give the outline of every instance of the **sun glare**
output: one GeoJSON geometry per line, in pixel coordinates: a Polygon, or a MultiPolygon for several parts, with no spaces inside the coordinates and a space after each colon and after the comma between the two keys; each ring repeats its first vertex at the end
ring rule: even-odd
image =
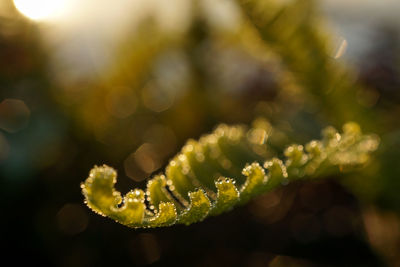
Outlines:
{"type": "Polygon", "coordinates": [[[16,8],[25,16],[33,20],[49,20],[57,18],[61,16],[65,9],[67,5],[67,0],[13,0],[16,8]]]}

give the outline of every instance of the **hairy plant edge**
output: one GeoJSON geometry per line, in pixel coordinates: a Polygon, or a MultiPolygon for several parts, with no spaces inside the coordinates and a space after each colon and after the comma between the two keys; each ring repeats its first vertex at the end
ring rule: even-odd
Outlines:
{"type": "Polygon", "coordinates": [[[81,186],[85,201],[89,208],[100,215],[108,217],[128,227],[143,228],[169,226],[175,224],[190,224],[201,221],[209,216],[214,216],[230,210],[235,206],[244,204],[256,196],[274,189],[279,186],[288,184],[292,180],[321,177],[363,166],[368,162],[371,152],[375,151],[379,144],[379,138],[375,135],[363,135],[358,124],[352,122],[346,123],[341,134],[331,126],[322,130],[322,140],[312,140],[304,146],[296,144],[288,146],[284,151],[285,160],[269,156],[268,139],[274,130],[267,121],[260,119],[255,121],[254,127],[247,129],[243,126],[234,126],[220,125],[210,134],[202,136],[199,141],[189,140],[179,153],[169,162],[164,174],[156,175],[148,181],[146,190],[134,189],[123,196],[114,187],[118,176],[114,169],[106,165],[94,167],[90,172],[89,176],[81,186]]]}

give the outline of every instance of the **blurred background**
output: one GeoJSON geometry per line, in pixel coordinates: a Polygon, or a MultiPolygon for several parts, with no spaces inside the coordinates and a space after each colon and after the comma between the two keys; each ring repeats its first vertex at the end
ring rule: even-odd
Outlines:
{"type": "Polygon", "coordinates": [[[0,138],[1,242],[4,261],[10,260],[17,266],[27,263],[31,266],[222,266],[400,266],[400,125],[397,120],[400,115],[400,6],[399,0],[259,0],[255,17],[239,4],[246,1],[220,0],[80,0],[0,0],[0,138]],[[93,165],[108,164],[118,170],[118,190],[124,193],[135,187],[144,188],[147,178],[161,171],[188,138],[197,138],[222,122],[250,124],[257,117],[265,117],[275,126],[279,135],[276,146],[283,148],[293,142],[303,143],[319,136],[320,129],[330,124],[340,128],[345,121],[352,120],[360,123],[365,132],[380,134],[381,145],[372,162],[361,172],[304,183],[294,183],[256,199],[244,207],[194,225],[146,230],[132,230],[91,212],[83,203],[80,186],[93,165]]]}

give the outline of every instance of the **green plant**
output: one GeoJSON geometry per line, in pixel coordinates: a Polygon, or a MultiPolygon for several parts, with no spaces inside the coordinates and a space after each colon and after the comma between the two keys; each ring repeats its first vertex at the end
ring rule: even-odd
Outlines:
{"type": "Polygon", "coordinates": [[[343,133],[339,134],[333,127],[323,129],[321,141],[312,141],[304,146],[295,144],[284,149],[285,162],[272,155],[282,154],[275,149],[273,142],[269,142],[275,131],[266,120],[255,120],[253,128],[247,129],[243,126],[231,126],[221,125],[211,134],[201,137],[199,141],[189,140],[179,153],[169,163],[164,174],[157,175],[148,181],[146,192],[140,189],[135,189],[122,196],[114,187],[117,175],[115,170],[105,165],[93,168],[88,178],[82,185],[82,189],[86,203],[92,210],[101,215],[106,216],[120,223],[133,228],[169,226],[178,223],[187,225],[201,221],[207,217],[216,215],[248,202],[251,198],[297,179],[310,179],[328,176],[335,173],[353,169],[367,163],[370,153],[378,147],[378,138],[373,135],[363,135],[357,123],[348,123],[343,126],[343,133]]]}
{"type": "MultiPolygon", "coordinates": [[[[218,126],[212,134],[201,137],[199,141],[190,140],[169,163],[164,174],[157,175],[148,181],[146,190],[136,189],[122,196],[114,187],[117,175],[115,170],[105,165],[93,168],[87,180],[81,185],[86,203],[94,211],[115,220],[120,223],[134,228],[167,226],[178,223],[189,224],[200,221],[208,216],[220,214],[246,202],[258,195],[294,180],[324,177],[340,172],[352,170],[367,163],[370,153],[377,148],[378,138],[373,135],[362,135],[359,126],[353,122],[345,124],[341,135],[332,127],[325,128],[321,141],[312,141],[305,145],[292,145],[283,150],[283,142],[279,138],[279,128],[274,130],[266,120],[255,120],[253,127],[249,129],[243,126],[218,126]]],[[[237,6],[241,9],[243,17],[237,33],[214,33],[205,39],[223,42],[232,41],[257,58],[266,57],[268,62],[276,62],[282,68],[278,72],[281,94],[286,96],[274,100],[277,105],[290,105],[300,94],[305,106],[312,105],[331,123],[339,125],[350,119],[359,121],[363,126],[370,128],[371,116],[366,116],[367,112],[355,101],[358,88],[354,85],[352,74],[330,56],[330,39],[322,32],[313,0],[298,0],[286,2],[251,0],[237,0],[237,6]]],[[[204,114],[215,116],[221,101],[208,101],[207,93],[209,88],[206,72],[193,53],[197,43],[204,42],[204,32],[198,30],[204,19],[197,12],[191,30],[187,32],[190,42],[183,42],[184,50],[189,56],[195,78],[189,87],[199,89],[190,91],[182,103],[190,103],[195,99],[204,99],[198,108],[205,109],[204,114]]],[[[291,115],[283,110],[269,117],[276,117],[282,120],[290,120],[291,115]]],[[[144,61],[151,67],[154,52],[145,55],[153,55],[144,61]]],[[[135,56],[134,66],[143,66],[135,56]]],[[[212,90],[212,94],[218,94],[218,90],[212,90]]],[[[184,35],[176,40],[185,40],[184,35]]]]}

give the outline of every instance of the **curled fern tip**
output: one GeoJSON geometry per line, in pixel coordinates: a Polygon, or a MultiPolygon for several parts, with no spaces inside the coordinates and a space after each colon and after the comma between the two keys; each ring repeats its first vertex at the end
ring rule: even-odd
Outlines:
{"type": "Polygon", "coordinates": [[[250,130],[240,126],[219,125],[213,133],[201,137],[199,141],[189,140],[182,149],[169,163],[164,174],[159,174],[148,180],[146,190],[136,189],[130,191],[123,196],[114,187],[118,176],[114,169],[106,165],[94,167],[90,172],[89,176],[81,186],[85,201],[89,208],[100,215],[108,217],[128,227],[137,228],[159,227],[180,224],[188,225],[203,220],[209,216],[214,216],[230,210],[237,205],[242,205],[258,195],[267,192],[296,179],[309,179],[326,176],[340,171],[362,166],[368,162],[371,153],[377,149],[380,140],[374,135],[363,135],[358,124],[351,122],[344,125],[342,133],[331,127],[322,130],[322,140],[314,140],[304,145],[295,144],[287,147],[283,153],[286,158],[282,160],[271,156],[273,151],[266,144],[272,127],[266,121],[258,120],[250,130]]]}

